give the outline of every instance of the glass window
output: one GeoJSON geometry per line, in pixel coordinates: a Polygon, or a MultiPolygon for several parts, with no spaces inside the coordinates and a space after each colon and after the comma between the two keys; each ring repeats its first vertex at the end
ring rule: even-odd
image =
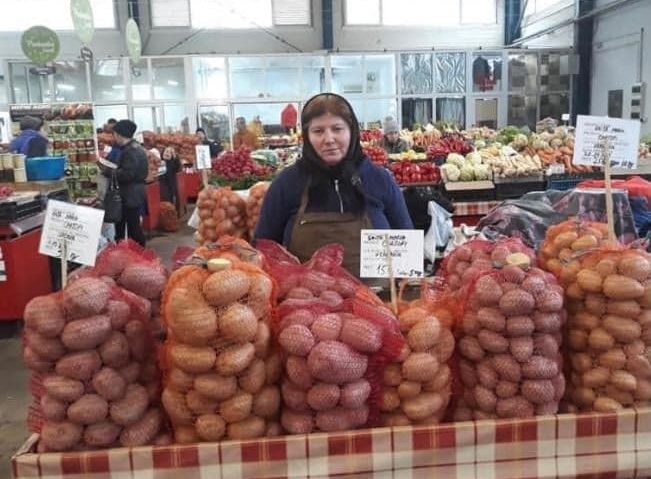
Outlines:
{"type": "Polygon", "coordinates": [[[50,101],[49,77],[37,74],[33,71],[34,65],[29,63],[10,63],[10,72],[14,103],[38,103],[50,101]]]}
{"type": "Polygon", "coordinates": [[[195,58],[192,58],[192,67],[194,79],[194,85],[197,98],[225,98],[228,96],[227,89],[227,82],[225,64],[225,59],[220,57],[216,58],[212,57],[202,58],[195,58]]]}
{"type": "Polygon", "coordinates": [[[151,84],[149,76],[148,62],[147,59],[143,59],[136,65],[131,65],[130,72],[130,77],[132,92],[132,96],[134,100],[152,100],[151,89],[151,84]]]}
{"type": "Polygon", "coordinates": [[[398,26],[441,25],[455,25],[459,24],[460,18],[460,9],[459,0],[382,0],[382,21],[383,25],[398,26]]]}
{"type": "Polygon", "coordinates": [[[498,99],[494,98],[492,99],[475,99],[475,124],[476,126],[492,128],[493,129],[497,129],[498,115],[498,99]]]}
{"type": "Polygon", "coordinates": [[[185,105],[171,105],[167,104],[163,106],[164,120],[163,130],[168,133],[177,132],[181,132],[186,134],[190,134],[189,122],[189,118],[188,118],[185,105]]]}
{"type": "Polygon", "coordinates": [[[535,127],[536,121],[537,101],[536,96],[509,95],[508,104],[508,117],[507,121],[509,125],[523,126],[527,125],[533,130],[535,127]]]}
{"type": "Polygon", "coordinates": [[[465,92],[466,76],[466,68],[465,53],[435,53],[435,83],[437,92],[450,93],[461,93],[465,92]]]}
{"type": "Polygon", "coordinates": [[[86,64],[83,62],[55,62],[56,72],[54,76],[55,101],[60,102],[70,102],[75,101],[90,100],[87,84],[86,69],[86,64]]]}
{"type": "Polygon", "coordinates": [[[200,0],[190,0],[191,10],[191,22],[193,28],[220,29],[252,28],[267,27],[272,27],[272,13],[271,0],[251,0],[236,2],[230,1],[200,0]]]}
{"type": "Polygon", "coordinates": [[[123,69],[124,64],[122,59],[108,59],[104,60],[97,60],[91,73],[91,82],[94,102],[105,102],[122,101],[126,100],[126,90],[124,82],[123,69]]]}
{"type": "Polygon", "coordinates": [[[303,66],[302,75],[302,92],[304,97],[309,97],[319,93],[325,91],[325,57],[302,57],[303,66]]]}
{"type": "Polygon", "coordinates": [[[461,0],[461,22],[465,24],[493,24],[497,22],[497,9],[495,0],[461,0]]]}
{"type": "Polygon", "coordinates": [[[359,119],[367,125],[372,124],[380,126],[386,117],[398,118],[396,100],[392,98],[390,99],[381,99],[365,100],[365,108],[364,117],[359,119]]]}
{"type": "MultiPolygon", "coordinates": [[[[8,2],[5,0],[0,18],[0,31],[23,31],[35,25],[42,25],[55,30],[74,30],[70,13],[70,0],[12,0],[8,2]]],[[[116,29],[114,0],[90,0],[93,11],[94,24],[96,29],[116,29]]]]}
{"type": "Polygon", "coordinates": [[[380,23],[380,0],[345,0],[345,21],[346,25],[371,25],[380,23]]]}
{"type": "Polygon", "coordinates": [[[402,113],[402,127],[405,128],[414,129],[414,124],[423,125],[433,121],[433,103],[431,98],[403,98],[401,107],[402,113]]]}
{"type": "Polygon", "coordinates": [[[272,0],[273,18],[273,24],[277,26],[282,25],[311,25],[311,19],[310,0],[272,0]]]}
{"type": "Polygon", "coordinates": [[[1,61],[0,64],[0,104],[7,104],[8,102],[7,96],[6,93],[6,83],[8,80],[7,76],[4,70],[4,65],[1,61]]]}
{"type": "Polygon", "coordinates": [[[465,98],[436,98],[436,121],[453,124],[462,128],[465,127],[465,98]]]}
{"type": "Polygon", "coordinates": [[[332,87],[333,91],[344,95],[349,94],[359,94],[363,93],[362,69],[362,56],[331,56],[332,87]]]}
{"type": "MultiPolygon", "coordinates": [[[[255,103],[253,104],[235,104],[233,108],[235,118],[240,117],[244,117],[249,125],[257,116],[262,123],[265,135],[284,133],[285,129],[281,125],[281,113],[288,103],[255,103]]],[[[293,103],[294,107],[299,111],[299,104],[293,103]]]]}
{"type": "Polygon", "coordinates": [[[153,131],[161,134],[161,123],[162,125],[160,107],[145,106],[143,107],[133,107],[133,121],[136,123],[138,132],[149,131],[153,131]]]}
{"type": "Polygon", "coordinates": [[[513,91],[536,92],[538,88],[537,81],[537,74],[538,70],[537,65],[537,53],[523,54],[515,53],[509,55],[509,91],[513,91]]]}
{"type": "Polygon", "coordinates": [[[94,115],[95,127],[98,128],[103,127],[107,120],[112,118],[117,120],[126,119],[128,118],[127,105],[94,105],[94,115]]]}
{"type": "Polygon", "coordinates": [[[165,27],[190,26],[190,11],[189,0],[150,0],[151,12],[151,18],[153,27],[165,27]]]}
{"type": "Polygon", "coordinates": [[[570,112],[569,99],[569,95],[566,93],[562,93],[558,94],[542,94],[540,98],[540,119],[551,118],[558,120],[560,122],[563,114],[570,112]]]}
{"type": "Polygon", "coordinates": [[[199,126],[205,130],[208,137],[213,140],[230,141],[230,125],[229,110],[226,105],[218,105],[214,106],[199,106],[199,126]]]}
{"type": "Polygon", "coordinates": [[[366,67],[366,94],[396,95],[395,66],[395,55],[368,55],[365,57],[366,67]]]}
{"type": "Polygon", "coordinates": [[[473,91],[477,92],[496,91],[500,91],[502,83],[502,56],[498,54],[474,54],[472,67],[473,85],[473,91]]]}
{"type": "Polygon", "coordinates": [[[155,58],[150,61],[152,61],[152,69],[154,93],[154,98],[164,100],[185,100],[185,83],[184,58],[155,58]]]}
{"type": "Polygon", "coordinates": [[[266,77],[266,93],[273,97],[294,97],[298,95],[300,91],[300,67],[301,61],[300,57],[269,57],[267,60],[266,77]]]}
{"type": "Polygon", "coordinates": [[[360,128],[364,128],[365,126],[363,119],[365,116],[364,102],[360,99],[347,99],[351,105],[360,125],[360,128]]]}
{"type": "Polygon", "coordinates": [[[401,69],[401,88],[402,94],[408,94],[433,93],[433,70],[432,55],[421,53],[404,53],[400,55],[401,69]]]}
{"type": "Polygon", "coordinates": [[[549,53],[545,53],[540,55],[540,91],[560,91],[569,90],[570,85],[569,62],[569,57],[567,54],[549,53]]]}
{"type": "Polygon", "coordinates": [[[236,98],[249,97],[264,97],[265,93],[265,59],[262,57],[229,57],[231,81],[231,96],[236,98]]]}

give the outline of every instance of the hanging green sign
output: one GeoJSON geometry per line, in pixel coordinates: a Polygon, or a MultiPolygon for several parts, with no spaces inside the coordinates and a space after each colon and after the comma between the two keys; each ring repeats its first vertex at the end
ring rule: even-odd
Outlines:
{"type": "Polygon", "coordinates": [[[82,43],[86,44],[90,44],[94,35],[94,23],[92,7],[89,0],[70,0],[70,12],[75,30],[82,43]]]}
{"type": "Polygon", "coordinates": [[[133,62],[135,64],[139,63],[141,56],[141,52],[142,50],[140,33],[139,28],[137,24],[133,18],[130,18],[126,24],[125,33],[126,45],[129,56],[133,62]]]}
{"type": "Polygon", "coordinates": [[[21,39],[21,47],[24,54],[28,58],[33,62],[37,64],[43,65],[54,60],[58,56],[60,49],[60,43],[57,34],[52,30],[43,26],[33,26],[24,32],[21,39]]]}

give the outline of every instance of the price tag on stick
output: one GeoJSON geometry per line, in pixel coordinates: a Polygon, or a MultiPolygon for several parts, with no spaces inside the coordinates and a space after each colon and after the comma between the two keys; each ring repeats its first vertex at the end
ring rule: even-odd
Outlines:
{"type": "Polygon", "coordinates": [[[210,147],[207,145],[195,145],[196,160],[195,164],[197,169],[201,170],[204,187],[208,185],[208,172],[212,167],[212,163],[210,153],[210,147]]]}
{"type": "Polygon", "coordinates": [[[94,267],[105,212],[101,210],[54,200],[48,200],[45,219],[39,246],[39,253],[57,258],[62,258],[62,269],[66,269],[66,260],[94,267]]]}

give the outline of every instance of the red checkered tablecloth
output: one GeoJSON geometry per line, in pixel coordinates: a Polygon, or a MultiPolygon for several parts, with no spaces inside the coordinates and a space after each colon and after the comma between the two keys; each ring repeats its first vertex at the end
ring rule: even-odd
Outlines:
{"type": "Polygon", "coordinates": [[[500,203],[499,201],[482,201],[480,202],[454,202],[455,209],[454,216],[478,216],[487,214],[489,211],[500,203]]]}
{"type": "Polygon", "coordinates": [[[540,417],[528,420],[512,420],[467,422],[424,427],[383,428],[345,433],[317,434],[248,441],[232,441],[180,446],[125,448],[78,453],[40,454],[30,453],[38,437],[34,435],[12,459],[13,474],[16,479],[91,479],[193,479],[352,478],[459,478],[503,479],[587,477],[592,478],[619,478],[651,476],[651,409],[630,409],[614,414],[564,415],[540,417]]]}

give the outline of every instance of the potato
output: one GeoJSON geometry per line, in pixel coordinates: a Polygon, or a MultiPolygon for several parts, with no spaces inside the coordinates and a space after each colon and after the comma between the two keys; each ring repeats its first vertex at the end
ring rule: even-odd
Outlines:
{"type": "Polygon", "coordinates": [[[383,414],[381,421],[382,425],[386,427],[392,427],[407,426],[411,425],[411,422],[407,416],[401,413],[391,413],[389,414],[383,414]]]}
{"type": "Polygon", "coordinates": [[[82,350],[95,348],[106,340],[112,331],[110,318],[106,315],[97,315],[86,318],[71,321],[66,324],[61,335],[61,341],[68,349],[75,350],[82,350]]]}
{"type": "Polygon", "coordinates": [[[478,382],[478,378],[477,371],[474,364],[471,362],[461,359],[459,362],[459,374],[462,381],[464,385],[468,388],[473,388],[478,382]]]}
{"type": "Polygon", "coordinates": [[[594,315],[599,316],[603,315],[607,309],[607,305],[606,298],[602,295],[592,294],[588,294],[585,298],[585,302],[586,310],[594,315]]]}
{"type": "Polygon", "coordinates": [[[275,385],[279,383],[282,372],[282,361],[279,353],[273,353],[267,358],[265,362],[266,376],[266,385],[275,385]]]}
{"type": "Polygon", "coordinates": [[[215,362],[215,368],[218,373],[224,376],[236,375],[244,371],[253,362],[255,355],[255,348],[252,343],[246,343],[229,347],[218,355],[215,362]]]}
{"type": "Polygon", "coordinates": [[[177,444],[191,444],[196,443],[201,441],[194,426],[184,425],[182,426],[178,426],[174,428],[174,439],[177,444]]]}
{"type": "Polygon", "coordinates": [[[55,361],[61,358],[66,353],[64,346],[58,338],[48,338],[30,330],[26,330],[25,335],[25,341],[27,345],[41,360],[55,361]]]}
{"type": "Polygon", "coordinates": [[[96,392],[107,401],[112,401],[117,400],[123,397],[125,393],[127,384],[123,377],[118,372],[111,368],[105,367],[95,374],[92,379],[92,385],[95,391],[96,392]]]}
{"type": "Polygon", "coordinates": [[[254,348],[255,352],[255,356],[259,358],[264,359],[268,356],[271,337],[271,333],[269,327],[265,321],[259,321],[257,327],[255,336],[253,340],[254,348]]]}
{"type": "Polygon", "coordinates": [[[108,404],[104,398],[96,394],[86,394],[69,406],[67,410],[67,415],[70,421],[74,423],[83,425],[92,424],[103,421],[106,417],[108,413],[108,404]]]}
{"type": "MultiPolygon", "coordinates": [[[[176,343],[171,346],[169,352],[172,364],[187,373],[192,374],[198,374],[207,372],[211,370],[215,364],[216,356],[215,351],[209,347],[194,347],[176,343]]],[[[249,344],[252,349],[254,347],[249,344]]]]}
{"type": "Polygon", "coordinates": [[[444,363],[448,361],[451,357],[454,352],[455,348],[455,341],[454,336],[451,331],[447,329],[443,329],[441,332],[438,343],[436,346],[429,350],[430,354],[435,354],[440,363],[444,363]]]}
{"type": "Polygon", "coordinates": [[[113,300],[109,300],[107,304],[107,311],[106,313],[109,317],[111,322],[111,326],[113,330],[117,331],[122,330],[128,321],[131,313],[130,305],[123,301],[113,300]]]}
{"type": "Polygon", "coordinates": [[[484,350],[488,352],[497,354],[506,352],[509,347],[509,341],[505,337],[500,334],[486,329],[482,329],[478,334],[477,337],[479,344],[484,350]]]}
{"type": "Polygon", "coordinates": [[[315,341],[314,337],[308,327],[300,324],[293,324],[282,330],[278,338],[280,344],[287,353],[303,357],[308,355],[314,346],[315,341]]]}
{"type": "Polygon", "coordinates": [[[355,317],[348,320],[344,321],[340,335],[341,342],[350,346],[359,352],[368,353],[373,353],[378,351],[382,345],[382,334],[383,332],[381,327],[371,322],[364,319],[355,317]]]}
{"type": "Polygon", "coordinates": [[[639,338],[642,332],[640,325],[637,321],[623,317],[611,315],[608,315],[603,318],[602,324],[604,329],[618,341],[624,343],[629,343],[639,338]]]}
{"type": "Polygon", "coordinates": [[[46,376],[43,380],[43,386],[47,394],[52,397],[61,401],[68,402],[73,402],[79,399],[84,393],[84,386],[82,382],[76,380],[53,374],[46,376]]]}
{"type": "Polygon", "coordinates": [[[486,359],[476,365],[476,372],[477,378],[480,384],[486,388],[490,389],[494,389],[496,387],[498,380],[498,375],[492,367],[490,360],[486,359]]]}
{"type": "Polygon", "coordinates": [[[412,353],[405,361],[402,365],[402,377],[410,381],[423,382],[432,380],[437,374],[439,367],[438,359],[427,353],[412,353]]]}
{"type": "Polygon", "coordinates": [[[493,391],[481,385],[477,385],[472,392],[474,395],[475,402],[482,412],[487,413],[494,413],[497,402],[497,398],[493,392],[493,391]]]}
{"type": "Polygon", "coordinates": [[[292,325],[301,325],[305,326],[309,328],[314,322],[316,318],[315,314],[311,311],[306,309],[297,309],[285,315],[282,320],[280,324],[280,330],[283,330],[292,325]]]}
{"type": "Polygon", "coordinates": [[[443,405],[443,398],[437,393],[432,393],[424,392],[415,397],[405,399],[402,403],[402,408],[406,416],[413,421],[421,420],[432,415],[441,409],[443,405]]]}
{"type": "Polygon", "coordinates": [[[532,337],[520,337],[512,338],[509,342],[509,351],[518,362],[523,363],[529,360],[534,353],[534,342],[532,337]]]}
{"type": "Polygon", "coordinates": [[[67,421],[60,422],[46,422],[43,426],[40,435],[41,441],[47,451],[59,452],[71,450],[80,440],[82,436],[83,428],[77,424],[67,421]]]}
{"type": "Polygon", "coordinates": [[[279,390],[276,386],[266,386],[253,397],[252,412],[257,416],[264,418],[270,418],[276,416],[280,409],[281,398],[279,390]]]}
{"type": "Polygon", "coordinates": [[[311,375],[305,358],[290,355],[286,360],[285,368],[287,376],[295,385],[302,389],[308,389],[312,386],[313,380],[311,375]]]}
{"type": "Polygon", "coordinates": [[[29,346],[25,346],[23,350],[23,359],[28,369],[39,372],[47,372],[52,370],[54,366],[54,362],[42,358],[32,350],[29,346]]]}
{"type": "Polygon", "coordinates": [[[160,410],[156,408],[151,408],[139,420],[123,429],[120,435],[120,445],[127,447],[135,447],[149,444],[153,441],[161,427],[163,418],[160,410]]]}
{"type": "Polygon", "coordinates": [[[624,370],[617,370],[612,372],[610,376],[610,381],[614,386],[622,391],[630,392],[634,392],[637,388],[637,380],[635,376],[628,372],[624,370]]]}
{"type": "Polygon", "coordinates": [[[560,331],[562,322],[561,316],[557,313],[546,313],[537,311],[533,315],[533,319],[536,331],[543,333],[552,333],[560,331]]]}
{"type": "MultiPolygon", "coordinates": [[[[186,392],[193,388],[199,393],[206,397],[219,401],[225,400],[235,395],[237,391],[237,380],[234,376],[225,377],[215,373],[206,373],[198,375],[194,378],[190,377],[189,387],[181,389],[175,388],[181,392],[186,392]]],[[[184,383],[186,386],[188,383],[184,383]]]]}
{"type": "Polygon", "coordinates": [[[571,325],[576,328],[581,329],[589,333],[593,329],[599,326],[600,320],[597,316],[587,311],[579,312],[574,314],[571,320],[571,325]]]}
{"type": "Polygon", "coordinates": [[[606,397],[599,397],[594,400],[593,406],[594,410],[598,412],[615,412],[618,410],[622,409],[622,405],[618,402],[613,399],[606,397]]]}
{"type": "Polygon", "coordinates": [[[469,360],[477,362],[483,359],[485,355],[485,351],[484,350],[476,338],[472,336],[465,336],[460,340],[458,344],[461,355],[469,360]]]}
{"type": "Polygon", "coordinates": [[[339,431],[345,431],[353,428],[354,427],[352,423],[350,413],[347,409],[340,408],[331,409],[317,412],[315,421],[318,428],[322,431],[328,432],[339,431]]]}
{"type": "Polygon", "coordinates": [[[592,369],[593,359],[589,354],[585,353],[573,353],[571,356],[571,361],[572,367],[576,372],[580,373],[584,373],[589,370],[592,369]]]}
{"type": "Polygon", "coordinates": [[[496,386],[495,391],[498,398],[507,398],[515,396],[518,392],[519,388],[519,384],[508,381],[499,381],[496,386]]]}
{"type": "Polygon", "coordinates": [[[85,428],[83,436],[84,441],[88,446],[95,447],[108,447],[114,444],[117,440],[122,428],[118,425],[111,421],[104,421],[99,423],[91,424],[85,428]]]}
{"type": "Polygon", "coordinates": [[[380,405],[380,410],[384,412],[390,412],[395,410],[400,407],[401,401],[396,388],[389,387],[385,387],[382,392],[382,397],[380,405]]]}
{"type": "Polygon", "coordinates": [[[210,275],[203,285],[203,294],[211,306],[220,307],[234,303],[244,296],[249,290],[251,283],[248,275],[243,271],[232,269],[221,270],[210,275]]]}
{"type": "Polygon", "coordinates": [[[651,400],[651,382],[646,379],[641,379],[637,378],[637,388],[633,397],[637,400],[646,401],[651,400]]]}
{"type": "Polygon", "coordinates": [[[358,353],[345,344],[337,341],[322,341],[313,347],[308,357],[308,366],[313,377],[319,380],[330,383],[341,384],[359,379],[366,373],[368,358],[364,355],[358,353]]]}
{"type": "Polygon", "coordinates": [[[166,316],[170,334],[177,341],[194,346],[204,346],[217,335],[218,323],[217,316],[214,309],[206,302],[200,294],[181,287],[172,290],[169,296],[166,309],[166,316]]]}
{"type": "Polygon", "coordinates": [[[141,418],[149,405],[149,398],[146,390],[142,385],[136,384],[130,384],[127,387],[124,397],[117,401],[112,402],[110,406],[110,417],[118,424],[125,426],[132,424],[141,418]]]}
{"type": "Polygon", "coordinates": [[[499,303],[503,295],[503,291],[499,283],[491,276],[486,275],[480,277],[475,284],[475,295],[477,299],[482,306],[492,306],[499,303]]]}
{"type": "Polygon", "coordinates": [[[615,343],[615,339],[603,328],[599,327],[592,330],[588,337],[588,344],[591,349],[598,351],[606,351],[610,350],[614,347],[615,343]]]}
{"type": "Polygon", "coordinates": [[[585,387],[578,387],[573,390],[571,396],[573,402],[578,406],[584,408],[591,408],[596,398],[596,396],[593,389],[585,387]]]}
{"type": "Polygon", "coordinates": [[[214,413],[219,409],[220,402],[202,395],[195,390],[190,390],[185,395],[186,403],[188,407],[195,415],[210,414],[214,413]]]}
{"type": "Polygon", "coordinates": [[[635,254],[625,254],[619,261],[617,267],[619,274],[638,281],[643,281],[649,278],[651,274],[651,265],[648,260],[648,259],[641,255],[635,254]]]}
{"type": "Polygon", "coordinates": [[[599,355],[598,361],[600,365],[609,369],[614,370],[620,369],[624,368],[627,359],[625,354],[623,350],[619,348],[615,348],[599,355]]]}
{"type": "Polygon", "coordinates": [[[443,364],[439,369],[435,377],[430,381],[422,384],[422,390],[426,392],[438,392],[446,388],[450,387],[451,379],[451,371],[448,365],[443,364]]]}
{"type": "Polygon", "coordinates": [[[62,421],[66,419],[67,405],[66,403],[55,398],[47,394],[46,394],[41,397],[40,403],[40,407],[44,417],[48,421],[62,421]]]}
{"type": "Polygon", "coordinates": [[[629,300],[623,301],[609,301],[607,305],[607,312],[612,315],[635,319],[641,314],[642,310],[639,303],[637,301],[629,300]]]}
{"type": "Polygon", "coordinates": [[[493,308],[480,308],[477,312],[476,316],[477,320],[482,328],[490,330],[499,333],[503,331],[506,326],[506,319],[504,315],[497,309],[493,308]]]}
{"type": "Polygon", "coordinates": [[[133,359],[140,362],[144,361],[148,353],[151,340],[146,331],[143,322],[139,320],[130,320],[125,326],[125,333],[129,346],[130,353],[133,359]]]}
{"type": "MultiPolygon", "coordinates": [[[[341,406],[351,409],[356,409],[361,407],[365,404],[369,397],[371,392],[371,388],[370,384],[367,380],[364,379],[347,384],[341,388],[341,396],[340,400],[341,406]]],[[[420,384],[418,384],[418,389],[420,389],[420,384]]]]}
{"type": "Polygon", "coordinates": [[[140,363],[135,362],[131,362],[126,366],[118,370],[118,372],[126,382],[128,384],[134,383],[138,378],[140,374],[141,368],[140,363]]]}
{"type": "Polygon", "coordinates": [[[501,379],[517,383],[520,381],[522,372],[519,364],[513,357],[507,354],[498,354],[491,359],[493,368],[497,372],[501,379]]]}
{"type": "Polygon", "coordinates": [[[499,306],[502,313],[508,316],[523,315],[531,314],[535,306],[535,298],[529,293],[520,289],[514,289],[503,294],[499,301],[499,306]]]}
{"type": "Polygon", "coordinates": [[[125,335],[117,331],[113,331],[105,341],[104,341],[99,348],[99,352],[103,362],[106,365],[115,368],[120,368],[127,365],[129,361],[130,354],[128,341],[125,335]]]}
{"type": "Polygon", "coordinates": [[[163,406],[175,428],[181,425],[190,425],[193,421],[193,412],[188,408],[184,393],[174,391],[167,386],[162,392],[161,399],[163,406]]]}
{"type": "Polygon", "coordinates": [[[246,419],[239,422],[228,424],[227,429],[227,434],[230,439],[244,440],[258,438],[264,436],[266,429],[266,424],[264,420],[255,416],[251,416],[246,419]]]}
{"type": "Polygon", "coordinates": [[[82,381],[87,381],[92,377],[94,373],[100,369],[102,362],[96,351],[92,350],[75,352],[66,355],[57,361],[55,368],[56,373],[63,376],[82,381]]]}
{"type": "Polygon", "coordinates": [[[521,396],[515,396],[510,398],[500,399],[497,402],[496,411],[498,416],[502,418],[523,418],[532,417],[535,411],[533,406],[531,403],[521,396]]]}
{"type": "Polygon", "coordinates": [[[627,359],[625,369],[636,376],[638,378],[651,378],[651,364],[648,359],[649,358],[639,355],[637,356],[633,356],[627,359]]]}
{"type": "Polygon", "coordinates": [[[588,293],[601,293],[602,289],[603,280],[601,275],[597,272],[593,270],[587,269],[581,269],[577,274],[576,280],[579,285],[581,289],[588,293]]]}
{"type": "Polygon", "coordinates": [[[222,402],[219,408],[219,415],[228,423],[233,423],[245,420],[251,414],[253,402],[253,397],[251,394],[242,392],[227,400],[222,402]]]}
{"type": "Polygon", "coordinates": [[[226,432],[226,423],[218,414],[206,414],[198,417],[195,425],[197,434],[202,440],[212,442],[220,441],[224,436],[226,432]]]}
{"type": "Polygon", "coordinates": [[[301,413],[301,412],[292,411],[291,409],[286,408],[282,410],[281,417],[281,425],[289,434],[308,434],[312,432],[314,428],[314,417],[312,413],[306,412],[301,413]]]}
{"type": "Polygon", "coordinates": [[[522,396],[533,404],[539,405],[541,404],[553,402],[555,399],[555,390],[554,386],[550,380],[526,380],[522,382],[521,391],[522,396]]]}
{"type": "Polygon", "coordinates": [[[255,337],[257,332],[258,324],[257,318],[253,312],[248,306],[236,303],[226,308],[218,318],[219,333],[221,337],[237,342],[243,342],[252,341],[255,337]]]}
{"type": "Polygon", "coordinates": [[[54,295],[48,295],[46,296],[38,296],[29,301],[25,307],[23,317],[27,328],[34,330],[43,337],[54,338],[60,335],[65,325],[65,320],[63,310],[61,304],[54,295]]]}
{"type": "Polygon", "coordinates": [[[533,320],[528,316],[512,316],[506,319],[506,330],[509,335],[513,337],[518,336],[528,336],[534,332],[535,326],[533,320]]]}
{"type": "Polygon", "coordinates": [[[605,278],[603,285],[604,294],[609,298],[617,300],[625,300],[636,299],[642,297],[644,293],[644,287],[637,281],[626,276],[618,275],[613,274],[605,278]]]}
{"type": "MultiPolygon", "coordinates": [[[[77,280],[67,285],[63,292],[63,307],[69,317],[74,318],[79,318],[97,315],[104,310],[110,297],[111,291],[109,286],[99,278],[84,277],[77,280]]],[[[88,348],[78,348],[82,350],[88,348]]]]}
{"type": "Polygon", "coordinates": [[[609,380],[611,373],[608,369],[601,367],[597,367],[589,370],[583,374],[582,378],[582,382],[583,386],[594,389],[604,386],[609,380]]]}

